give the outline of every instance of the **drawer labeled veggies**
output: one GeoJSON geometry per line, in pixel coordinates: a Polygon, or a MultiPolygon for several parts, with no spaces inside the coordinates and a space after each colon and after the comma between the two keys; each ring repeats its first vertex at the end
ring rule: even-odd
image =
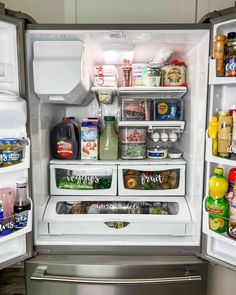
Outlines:
{"type": "Polygon", "coordinates": [[[50,165],[51,185],[51,194],[54,195],[95,195],[95,191],[97,195],[104,194],[104,190],[108,194],[115,195],[117,191],[117,166],[109,166],[109,165],[105,167],[97,165],[95,166],[85,165],[50,165]]]}
{"type": "Polygon", "coordinates": [[[141,166],[137,166],[133,165],[128,167],[123,166],[119,166],[118,170],[119,184],[119,194],[122,195],[130,194],[131,195],[143,194],[148,195],[185,195],[185,165],[159,165],[151,166],[147,165],[141,166]]]}

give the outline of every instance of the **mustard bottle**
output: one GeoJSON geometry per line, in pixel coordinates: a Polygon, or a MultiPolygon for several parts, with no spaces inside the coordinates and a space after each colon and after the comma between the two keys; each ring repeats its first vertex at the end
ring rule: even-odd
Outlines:
{"type": "Polygon", "coordinates": [[[218,135],[218,118],[216,117],[212,117],[210,122],[209,123],[208,131],[208,135],[212,140],[212,154],[213,156],[217,156],[218,154],[218,143],[217,139],[218,135]]]}

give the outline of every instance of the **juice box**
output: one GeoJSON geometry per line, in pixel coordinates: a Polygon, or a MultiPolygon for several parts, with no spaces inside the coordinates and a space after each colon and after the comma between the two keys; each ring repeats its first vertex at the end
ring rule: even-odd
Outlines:
{"type": "Polygon", "coordinates": [[[97,160],[98,158],[98,120],[96,119],[88,119],[82,121],[81,130],[81,159],[93,160],[97,160]]]}

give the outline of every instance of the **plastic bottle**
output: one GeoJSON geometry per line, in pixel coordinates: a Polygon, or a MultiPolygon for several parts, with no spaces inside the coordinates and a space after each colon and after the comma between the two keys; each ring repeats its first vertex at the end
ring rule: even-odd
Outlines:
{"type": "Polygon", "coordinates": [[[231,142],[232,124],[232,116],[229,116],[227,112],[220,111],[219,114],[218,133],[218,155],[221,157],[225,158],[229,158],[230,155],[229,152],[231,142]]]}
{"type": "Polygon", "coordinates": [[[216,59],[216,76],[219,77],[225,76],[224,62],[225,54],[225,48],[227,40],[227,39],[225,35],[217,35],[214,37],[213,48],[213,58],[216,59]]]}
{"type": "Polygon", "coordinates": [[[212,154],[213,156],[217,156],[218,154],[218,145],[217,141],[218,131],[218,118],[216,117],[212,117],[210,122],[209,123],[208,131],[208,135],[212,140],[212,154]]]}
{"type": "Polygon", "coordinates": [[[63,120],[52,129],[51,134],[51,149],[53,157],[61,159],[77,159],[79,150],[78,151],[79,143],[79,132],[78,128],[75,123],[69,120],[69,117],[63,117],[63,120]]]}
{"type": "Polygon", "coordinates": [[[115,125],[115,117],[111,116],[106,116],[104,117],[105,123],[105,127],[101,135],[100,140],[100,159],[103,160],[114,160],[118,159],[118,139],[117,132],[116,134],[114,123],[115,125]]]}
{"type": "Polygon", "coordinates": [[[230,199],[229,208],[229,220],[228,235],[233,238],[236,239],[236,184],[235,182],[233,189],[233,196],[231,200],[230,199]]]}
{"type": "Polygon", "coordinates": [[[216,168],[214,175],[210,177],[209,184],[209,195],[206,200],[205,205],[205,209],[209,214],[209,228],[214,231],[219,233],[223,233],[227,231],[228,225],[228,202],[225,196],[228,189],[228,180],[224,177],[223,172],[224,172],[222,168],[216,168]]]}
{"type": "Polygon", "coordinates": [[[23,228],[27,225],[28,215],[28,210],[32,209],[31,208],[31,205],[30,200],[28,197],[28,192],[27,183],[26,179],[20,179],[16,181],[16,197],[14,206],[15,220],[15,229],[19,229],[23,228]]]}
{"type": "Polygon", "coordinates": [[[233,188],[236,181],[236,168],[231,168],[233,169],[230,169],[228,176],[228,184],[229,184],[227,193],[226,197],[229,203],[230,203],[233,197],[233,188]]]}

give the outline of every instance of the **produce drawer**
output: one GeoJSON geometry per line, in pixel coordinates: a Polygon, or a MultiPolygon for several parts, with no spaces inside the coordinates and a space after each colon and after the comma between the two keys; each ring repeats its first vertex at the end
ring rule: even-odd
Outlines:
{"type": "Polygon", "coordinates": [[[117,195],[117,166],[113,165],[106,165],[106,168],[102,165],[50,165],[50,177],[51,195],[112,195],[117,195]]]}
{"type": "Polygon", "coordinates": [[[118,169],[119,195],[181,195],[185,195],[185,164],[171,165],[173,164],[166,165],[161,165],[120,165],[118,169]]]}
{"type": "Polygon", "coordinates": [[[43,221],[48,223],[48,230],[50,235],[140,235],[187,236],[186,225],[192,222],[188,206],[185,198],[171,197],[156,197],[143,201],[146,197],[136,197],[136,201],[131,201],[129,197],[119,197],[119,201],[113,197],[78,197],[56,196],[50,198],[44,214],[43,221]]]}

